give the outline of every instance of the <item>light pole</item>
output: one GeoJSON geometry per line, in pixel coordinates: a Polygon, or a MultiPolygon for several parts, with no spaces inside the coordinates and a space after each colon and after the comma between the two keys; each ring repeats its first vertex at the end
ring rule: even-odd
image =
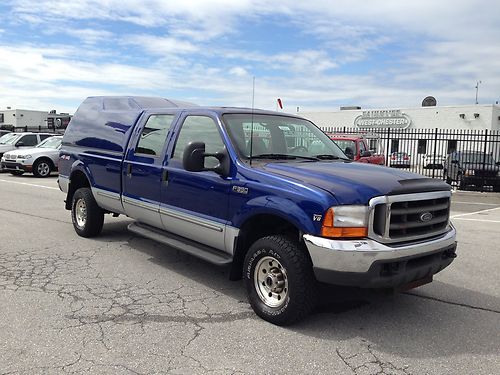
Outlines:
{"type": "Polygon", "coordinates": [[[476,90],[475,103],[477,106],[478,102],[478,92],[479,84],[480,84],[483,82],[480,80],[476,82],[476,87],[475,85],[476,90]]]}

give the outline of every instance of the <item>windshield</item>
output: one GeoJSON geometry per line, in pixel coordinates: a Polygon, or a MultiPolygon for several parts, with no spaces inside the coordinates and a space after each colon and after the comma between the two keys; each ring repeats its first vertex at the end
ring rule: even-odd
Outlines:
{"type": "Polygon", "coordinates": [[[5,134],[2,138],[2,143],[0,144],[7,145],[12,145],[17,142],[17,141],[21,136],[23,134],[5,134]],[[3,137],[7,137],[8,135],[9,137],[4,139],[3,137]]]}
{"type": "Polygon", "coordinates": [[[472,153],[468,154],[461,154],[459,158],[465,163],[475,163],[479,164],[480,163],[491,164],[495,164],[495,160],[493,159],[491,155],[489,155],[481,153],[472,153]]]}
{"type": "Polygon", "coordinates": [[[313,160],[324,159],[346,159],[346,156],[339,147],[311,122],[301,119],[276,115],[254,115],[248,114],[226,114],[222,116],[230,137],[240,156],[245,159],[254,158],[274,158],[278,159],[309,158],[313,160]]]}
{"type": "Polygon", "coordinates": [[[57,137],[50,137],[43,141],[35,147],[40,148],[48,148],[57,149],[61,144],[62,139],[57,137]]]}
{"type": "Polygon", "coordinates": [[[0,144],[14,144],[20,135],[21,134],[12,133],[8,133],[10,134],[5,134],[4,136],[0,137],[0,144]]]}

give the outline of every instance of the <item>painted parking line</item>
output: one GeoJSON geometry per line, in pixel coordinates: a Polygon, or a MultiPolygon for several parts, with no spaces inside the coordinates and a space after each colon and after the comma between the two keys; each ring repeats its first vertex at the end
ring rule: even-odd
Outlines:
{"type": "Polygon", "coordinates": [[[500,223],[500,220],[494,220],[480,219],[466,218],[462,218],[461,219],[460,217],[453,220],[457,220],[468,221],[481,222],[498,223],[500,223]]]}
{"type": "Polygon", "coordinates": [[[484,213],[493,211],[498,210],[500,209],[500,207],[496,207],[494,208],[481,210],[467,213],[459,214],[451,216],[451,219],[462,218],[460,217],[484,213]]]}
{"type": "Polygon", "coordinates": [[[459,201],[452,201],[452,204],[461,204],[478,205],[495,206],[500,206],[500,204],[488,203],[475,202],[459,201]]]}
{"type": "Polygon", "coordinates": [[[47,189],[60,191],[60,189],[55,187],[51,187],[42,185],[28,183],[15,181],[6,180],[0,179],[0,182],[15,184],[42,188],[47,189]]]}

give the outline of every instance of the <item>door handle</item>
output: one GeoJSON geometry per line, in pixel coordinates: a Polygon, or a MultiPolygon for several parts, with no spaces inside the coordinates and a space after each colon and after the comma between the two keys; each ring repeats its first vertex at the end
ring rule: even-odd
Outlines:
{"type": "Polygon", "coordinates": [[[168,170],[164,169],[162,173],[161,181],[166,184],[168,184],[168,170]]]}
{"type": "Polygon", "coordinates": [[[127,168],[126,172],[128,177],[131,177],[132,171],[132,166],[131,164],[127,164],[127,168]]]}

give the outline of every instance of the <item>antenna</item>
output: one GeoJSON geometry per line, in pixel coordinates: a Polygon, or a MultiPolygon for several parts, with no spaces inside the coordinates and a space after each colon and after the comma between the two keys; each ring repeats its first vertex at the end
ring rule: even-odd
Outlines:
{"type": "Polygon", "coordinates": [[[252,101],[251,118],[250,143],[250,156],[249,154],[250,160],[250,167],[252,164],[252,155],[253,145],[253,141],[254,115],[254,109],[255,89],[255,75],[253,78],[252,101]]]}

